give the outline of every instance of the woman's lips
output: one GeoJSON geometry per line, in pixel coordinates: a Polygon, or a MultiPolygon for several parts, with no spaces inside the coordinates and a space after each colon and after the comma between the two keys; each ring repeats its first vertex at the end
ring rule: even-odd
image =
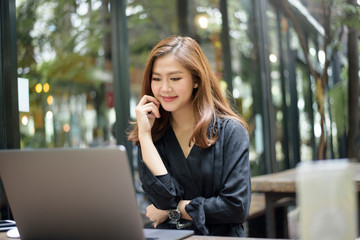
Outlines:
{"type": "Polygon", "coordinates": [[[178,96],[163,96],[160,98],[162,98],[164,102],[170,102],[174,101],[177,97],[178,96]]]}

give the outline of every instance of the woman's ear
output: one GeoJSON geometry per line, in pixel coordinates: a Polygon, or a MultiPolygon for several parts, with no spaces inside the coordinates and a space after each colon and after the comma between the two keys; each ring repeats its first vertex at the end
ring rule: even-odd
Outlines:
{"type": "Polygon", "coordinates": [[[196,82],[198,81],[194,82],[194,88],[198,88],[199,86],[198,82],[196,82]]]}

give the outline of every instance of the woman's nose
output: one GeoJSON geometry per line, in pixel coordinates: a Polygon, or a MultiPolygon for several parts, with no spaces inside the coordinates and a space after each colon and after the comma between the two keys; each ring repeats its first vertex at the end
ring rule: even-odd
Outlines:
{"type": "Polygon", "coordinates": [[[166,80],[162,82],[162,84],[161,88],[163,91],[167,91],[171,90],[171,85],[170,87],[169,81],[166,80]]]}

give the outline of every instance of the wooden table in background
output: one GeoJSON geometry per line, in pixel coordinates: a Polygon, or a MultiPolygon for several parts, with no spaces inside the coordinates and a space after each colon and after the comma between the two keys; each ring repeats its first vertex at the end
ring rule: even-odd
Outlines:
{"type": "MultiPolygon", "coordinates": [[[[266,216],[266,233],[268,238],[276,238],[275,233],[276,226],[275,219],[275,212],[276,202],[281,199],[287,197],[295,199],[296,193],[296,168],[287,170],[276,173],[252,177],[251,181],[252,187],[252,192],[256,192],[265,193],[266,208],[265,212],[266,216]]],[[[352,163],[352,168],[354,169],[355,175],[354,180],[356,184],[357,191],[360,192],[360,163],[352,163]]]]}

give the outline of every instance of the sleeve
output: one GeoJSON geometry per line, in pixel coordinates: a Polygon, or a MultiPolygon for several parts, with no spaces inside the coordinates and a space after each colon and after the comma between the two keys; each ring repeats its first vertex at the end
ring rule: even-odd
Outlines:
{"type": "MultiPolygon", "coordinates": [[[[179,183],[172,177],[168,174],[158,177],[154,176],[143,161],[141,152],[141,148],[139,145],[138,152],[138,162],[139,174],[142,185],[142,187],[148,198],[154,205],[156,208],[164,210],[172,209],[176,209],[177,205],[184,193],[183,189],[179,183]]],[[[163,158],[163,156],[159,155],[163,158]]]]}
{"type": "Polygon", "coordinates": [[[186,211],[192,218],[197,228],[203,232],[206,236],[208,234],[208,230],[205,224],[216,224],[239,223],[243,223],[248,216],[251,198],[251,174],[249,160],[249,137],[245,127],[236,123],[232,124],[228,124],[224,130],[223,162],[224,161],[222,170],[221,187],[218,196],[210,197],[211,198],[198,197],[192,200],[186,207],[186,211]]]}

